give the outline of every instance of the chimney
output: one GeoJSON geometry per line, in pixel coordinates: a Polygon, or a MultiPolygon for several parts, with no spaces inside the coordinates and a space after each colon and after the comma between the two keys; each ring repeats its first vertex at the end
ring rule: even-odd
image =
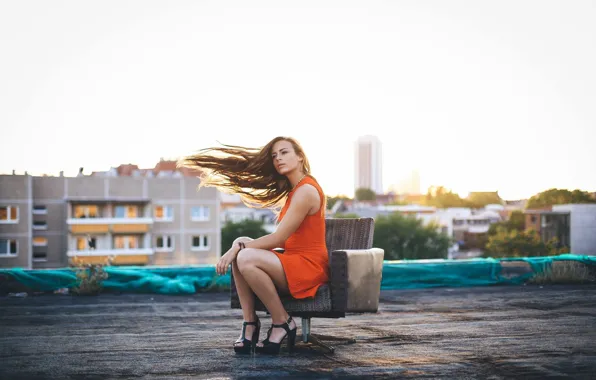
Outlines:
{"type": "Polygon", "coordinates": [[[24,175],[27,176],[28,174],[27,170],[26,172],[25,170],[24,175]]]}
{"type": "Polygon", "coordinates": [[[60,177],[63,177],[64,176],[64,172],[62,171],[60,171],[59,174],[60,177]]]}
{"type": "Polygon", "coordinates": [[[12,173],[13,176],[14,174],[15,176],[16,172],[13,168],[12,173]]]}

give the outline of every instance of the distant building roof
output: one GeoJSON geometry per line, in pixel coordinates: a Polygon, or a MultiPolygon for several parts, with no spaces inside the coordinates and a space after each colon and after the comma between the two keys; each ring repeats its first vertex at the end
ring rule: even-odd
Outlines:
{"type": "Polygon", "coordinates": [[[477,191],[473,192],[469,192],[468,197],[470,197],[476,195],[497,195],[498,197],[498,191],[477,191]]]}
{"type": "Polygon", "coordinates": [[[392,212],[413,213],[411,212],[420,213],[431,213],[436,211],[436,208],[431,206],[423,206],[412,204],[410,205],[394,205],[380,206],[379,209],[392,212]]]}
{"type": "Polygon", "coordinates": [[[201,171],[199,170],[186,167],[177,167],[177,161],[173,160],[165,160],[161,159],[153,168],[140,169],[136,164],[122,164],[115,168],[105,171],[92,172],[91,176],[130,176],[153,177],[175,176],[196,177],[201,176],[201,171]]]}
{"type": "Polygon", "coordinates": [[[547,207],[531,209],[528,209],[524,210],[524,214],[539,214],[547,212],[550,212],[552,209],[553,208],[549,206],[547,207]]]}
{"type": "Polygon", "coordinates": [[[139,170],[139,166],[132,164],[122,164],[116,168],[117,174],[120,176],[131,176],[132,174],[135,170],[139,170]]]}

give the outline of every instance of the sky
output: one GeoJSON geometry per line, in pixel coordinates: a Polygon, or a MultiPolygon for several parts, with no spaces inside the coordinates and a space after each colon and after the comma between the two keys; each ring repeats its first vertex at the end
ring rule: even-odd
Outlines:
{"type": "Polygon", "coordinates": [[[552,187],[596,191],[596,1],[446,1],[442,0],[380,1],[257,1],[0,1],[0,173],[76,174],[80,166],[88,173],[130,162],[146,169],[154,166],[160,158],[176,158],[219,143],[260,147],[278,135],[293,136],[303,144],[314,174],[327,194],[354,194],[354,142],[361,135],[377,135],[383,143],[383,187],[396,183],[413,170],[419,170],[423,189],[440,184],[465,196],[470,191],[498,191],[504,199],[524,198],[552,187]]]}

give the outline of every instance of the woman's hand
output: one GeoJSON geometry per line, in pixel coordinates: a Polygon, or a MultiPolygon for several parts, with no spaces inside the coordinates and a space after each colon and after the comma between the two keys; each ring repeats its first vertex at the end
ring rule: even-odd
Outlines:
{"type": "Polygon", "coordinates": [[[235,259],[239,251],[239,247],[235,243],[219,260],[216,265],[216,273],[219,275],[225,275],[229,266],[235,259]]]}

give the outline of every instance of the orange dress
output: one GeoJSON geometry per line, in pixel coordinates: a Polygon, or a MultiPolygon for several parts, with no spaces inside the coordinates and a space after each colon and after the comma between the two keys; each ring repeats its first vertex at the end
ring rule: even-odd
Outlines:
{"type": "Polygon", "coordinates": [[[329,261],[325,237],[325,196],[321,188],[314,178],[306,176],[289,194],[286,202],[279,215],[279,222],[283,219],[291,203],[292,196],[299,187],[309,184],[316,188],[319,194],[321,201],[319,210],[314,215],[307,215],[298,228],[286,241],[284,246],[285,252],[282,254],[274,252],[280,260],[284,269],[290,293],[295,298],[300,299],[310,297],[314,297],[319,287],[328,281],[328,275],[329,261]]]}

